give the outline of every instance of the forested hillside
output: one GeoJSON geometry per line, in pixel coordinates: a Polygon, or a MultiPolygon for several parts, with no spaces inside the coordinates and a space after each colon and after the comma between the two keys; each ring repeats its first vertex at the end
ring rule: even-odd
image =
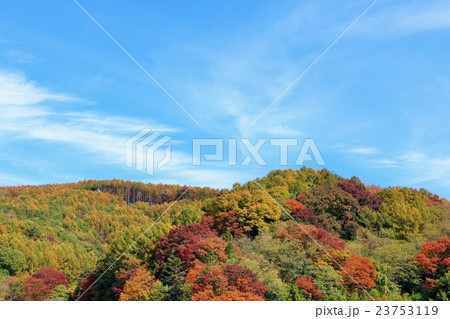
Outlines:
{"type": "Polygon", "coordinates": [[[267,176],[227,190],[171,185],[157,185],[117,180],[107,181],[85,181],[73,184],[12,187],[0,187],[0,300],[371,300],[450,300],[450,201],[426,191],[399,187],[385,188],[364,185],[356,178],[344,179],[324,169],[319,171],[304,167],[299,170],[280,170],[271,172],[267,176]]]}

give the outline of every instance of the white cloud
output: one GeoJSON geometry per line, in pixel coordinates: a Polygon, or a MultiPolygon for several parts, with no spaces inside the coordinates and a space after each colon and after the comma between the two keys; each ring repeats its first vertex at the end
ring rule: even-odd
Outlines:
{"type": "Polygon", "coordinates": [[[91,111],[79,112],[61,111],[61,108],[41,106],[49,101],[66,102],[82,101],[69,95],[53,93],[40,87],[20,74],[0,72],[0,135],[6,135],[13,139],[36,140],[64,143],[74,146],[84,151],[90,152],[114,162],[124,162],[125,154],[125,141],[132,134],[146,127],[165,132],[172,132],[176,129],[155,124],[150,121],[120,116],[112,116],[91,111]]]}
{"type": "Polygon", "coordinates": [[[369,161],[377,167],[398,167],[399,164],[397,160],[387,159],[377,159],[369,161]]]}
{"type": "Polygon", "coordinates": [[[30,53],[18,50],[12,50],[8,51],[5,51],[3,55],[9,60],[12,62],[22,64],[32,63],[32,62],[36,61],[36,57],[30,53]]]}
{"type": "Polygon", "coordinates": [[[401,168],[405,167],[410,173],[411,178],[410,182],[416,184],[431,181],[437,181],[442,184],[450,186],[450,158],[433,157],[421,152],[409,152],[400,157],[398,161],[401,168]]]}
{"type": "Polygon", "coordinates": [[[77,99],[69,95],[52,93],[45,89],[37,86],[36,84],[28,80],[24,75],[11,72],[0,71],[0,106],[9,106],[31,105],[40,103],[46,101],[55,101],[64,102],[77,101],[77,99]]]}
{"type": "Polygon", "coordinates": [[[349,154],[351,154],[369,156],[375,155],[380,153],[380,152],[377,148],[369,146],[350,146],[346,144],[341,142],[334,145],[334,149],[339,152],[349,154]]]}
{"type": "Polygon", "coordinates": [[[354,148],[347,149],[346,152],[355,154],[364,155],[373,155],[378,153],[378,151],[376,148],[370,147],[358,147],[354,148]]]}
{"type": "Polygon", "coordinates": [[[370,161],[377,166],[385,168],[390,168],[398,170],[400,178],[399,183],[407,185],[418,185],[427,182],[433,182],[440,185],[446,186],[450,186],[450,157],[434,157],[430,156],[425,153],[417,151],[409,151],[402,155],[394,157],[391,159],[377,159],[370,161]]]}
{"type": "MultiPolygon", "coordinates": [[[[146,127],[166,133],[179,131],[177,129],[160,125],[139,119],[128,117],[107,115],[90,111],[70,111],[55,107],[44,106],[48,101],[65,102],[71,102],[80,100],[68,95],[53,93],[30,81],[22,75],[11,73],[0,72],[0,87],[6,87],[0,94],[0,135],[9,139],[22,140],[37,140],[65,144],[83,151],[92,153],[97,159],[107,160],[108,164],[122,164],[125,168],[125,157],[126,153],[125,142],[130,135],[146,127]]],[[[172,161],[152,178],[143,175],[142,180],[150,178],[152,182],[175,183],[191,183],[199,177],[198,185],[216,187],[230,187],[238,180],[249,179],[253,178],[249,174],[230,170],[227,166],[214,165],[209,167],[193,167],[191,154],[178,150],[172,150],[172,161]]],[[[2,185],[38,184],[43,183],[24,179],[1,172],[0,179],[2,185]]],[[[33,166],[35,164],[23,159],[8,158],[17,165],[33,166]]],[[[44,176],[44,180],[55,178],[55,176],[44,176]]],[[[43,163],[39,163],[35,169],[39,170],[43,163]]],[[[48,170],[43,170],[42,174],[50,174],[48,170]]],[[[175,145],[177,141],[172,140],[170,144],[175,145]]]]}
{"type": "Polygon", "coordinates": [[[377,8],[374,8],[377,13],[369,15],[361,22],[361,26],[355,32],[382,35],[380,36],[392,37],[408,35],[416,32],[431,31],[450,28],[450,2],[446,1],[432,1],[407,1],[390,6],[385,5],[380,1],[377,8]]]}

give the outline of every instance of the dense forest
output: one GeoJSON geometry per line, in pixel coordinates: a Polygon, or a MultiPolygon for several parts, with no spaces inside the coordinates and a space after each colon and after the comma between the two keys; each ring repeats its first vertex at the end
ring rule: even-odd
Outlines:
{"type": "Polygon", "coordinates": [[[319,171],[309,168],[297,170],[277,170],[260,179],[242,185],[236,184],[229,190],[120,181],[85,181],[73,184],[11,187],[0,187],[0,300],[372,300],[450,300],[450,201],[427,191],[401,187],[383,188],[365,185],[357,178],[345,179],[324,169],[319,171]]]}

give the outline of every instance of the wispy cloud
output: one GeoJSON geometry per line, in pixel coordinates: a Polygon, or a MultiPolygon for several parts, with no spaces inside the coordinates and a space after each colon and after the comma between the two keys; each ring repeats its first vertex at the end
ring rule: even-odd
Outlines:
{"type": "MultiPolygon", "coordinates": [[[[3,56],[9,61],[13,63],[24,64],[26,64],[34,62],[37,60],[35,56],[33,54],[19,50],[8,50],[3,53],[3,56]]],[[[0,42],[1,44],[1,39],[0,42]]]]}
{"type": "Polygon", "coordinates": [[[386,37],[395,37],[409,35],[417,32],[432,31],[450,28],[450,2],[443,0],[419,1],[401,1],[397,2],[393,5],[384,5],[380,2],[380,8],[377,13],[367,18],[362,24],[357,33],[374,34],[386,37]]]}
{"type": "Polygon", "coordinates": [[[399,162],[397,160],[393,159],[372,159],[371,158],[370,163],[373,164],[372,166],[384,168],[395,168],[399,166],[399,162]]]}
{"type": "Polygon", "coordinates": [[[189,82],[185,88],[181,82],[178,92],[183,92],[183,96],[190,98],[189,104],[203,109],[201,122],[203,126],[215,132],[221,128],[236,135],[247,137],[254,136],[302,136],[306,127],[319,119],[324,120],[328,115],[326,111],[330,104],[327,100],[331,99],[334,93],[332,89],[322,90],[322,88],[308,83],[314,75],[313,71],[282,99],[278,105],[254,127],[250,123],[306,69],[355,18],[368,4],[359,6],[349,3],[343,6],[331,4],[327,1],[315,1],[311,3],[287,4],[288,9],[278,11],[269,19],[249,21],[249,28],[233,37],[233,42],[224,44],[219,50],[207,49],[197,49],[197,57],[204,59],[207,72],[189,82]]]}
{"type": "Polygon", "coordinates": [[[75,97],[65,94],[59,94],[53,93],[41,87],[39,87],[33,82],[29,80],[22,74],[4,71],[0,71],[0,106],[17,106],[32,105],[47,101],[69,102],[78,101],[75,97]]]}
{"type": "Polygon", "coordinates": [[[419,151],[409,151],[402,155],[396,156],[391,159],[374,159],[370,161],[377,167],[396,169],[399,173],[399,183],[407,185],[418,185],[431,182],[444,186],[450,187],[450,157],[435,157],[419,151]]]}
{"type": "MultiPolygon", "coordinates": [[[[0,84],[9,88],[0,92],[0,134],[4,141],[13,140],[18,142],[38,140],[54,143],[60,143],[93,155],[86,158],[86,161],[105,161],[109,164],[120,164],[125,170],[125,143],[127,138],[144,127],[150,127],[155,130],[166,133],[174,133],[180,131],[175,128],[156,124],[149,121],[130,117],[108,115],[91,111],[71,111],[66,107],[62,108],[61,103],[80,101],[71,95],[56,93],[46,90],[19,74],[0,72],[0,84]],[[59,102],[57,107],[46,106],[47,102],[59,102]]],[[[248,180],[255,176],[244,172],[232,171],[225,165],[214,165],[210,167],[193,167],[191,154],[180,149],[172,150],[172,161],[154,177],[143,174],[140,179],[153,182],[174,183],[189,183],[198,178],[204,181],[201,185],[221,188],[230,187],[237,181],[248,180]]],[[[0,172],[0,185],[38,184],[46,181],[33,181],[9,174],[4,172],[0,172]]],[[[34,163],[24,159],[7,157],[2,156],[2,160],[13,161],[15,166],[33,167],[34,163]]],[[[48,167],[42,174],[52,174],[48,167]]],[[[176,145],[180,141],[172,140],[171,144],[176,145]]],[[[55,178],[47,175],[47,179],[55,178]]],[[[70,175],[70,170],[65,171],[70,175]]],[[[57,176],[60,181],[62,176],[57,176]]],[[[42,166],[41,162],[38,167],[42,166]]]]}
{"type": "Polygon", "coordinates": [[[19,74],[0,72],[0,135],[7,135],[13,139],[50,141],[69,144],[78,148],[83,151],[90,152],[114,162],[123,162],[125,157],[125,150],[124,143],[127,137],[147,126],[162,132],[172,132],[177,129],[157,124],[151,121],[122,116],[112,116],[107,114],[90,111],[65,111],[55,107],[42,106],[48,102],[80,102],[81,100],[70,95],[55,93],[46,90],[19,74]]]}
{"type": "Polygon", "coordinates": [[[353,148],[346,149],[345,152],[350,153],[362,155],[373,155],[379,153],[379,152],[376,148],[370,147],[357,147],[353,148]]]}

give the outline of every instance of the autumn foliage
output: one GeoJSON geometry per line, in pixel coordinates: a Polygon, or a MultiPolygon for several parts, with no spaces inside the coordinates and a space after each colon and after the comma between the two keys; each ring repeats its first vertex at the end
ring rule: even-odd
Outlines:
{"type": "Polygon", "coordinates": [[[244,228],[242,227],[242,223],[239,219],[239,214],[235,211],[228,212],[221,212],[217,214],[213,215],[204,215],[202,222],[206,224],[214,231],[219,235],[224,234],[228,229],[233,236],[238,238],[242,236],[244,232],[244,228]]]}
{"type": "Polygon", "coordinates": [[[310,277],[306,277],[300,276],[295,280],[295,285],[301,290],[304,295],[310,299],[319,300],[323,299],[323,294],[319,291],[313,282],[312,278],[310,277]]]}
{"type": "Polygon", "coordinates": [[[275,233],[276,237],[282,240],[295,240],[299,242],[304,245],[309,245],[314,244],[314,240],[325,248],[335,250],[341,250],[345,248],[345,241],[337,237],[321,228],[312,225],[298,224],[292,224],[287,227],[279,230],[275,233]]]}
{"type": "Polygon", "coordinates": [[[450,270],[450,238],[442,238],[434,242],[428,242],[423,245],[420,252],[415,260],[418,265],[423,271],[425,275],[434,275],[438,273],[442,274],[450,270]]]}
{"type": "Polygon", "coordinates": [[[218,190],[205,187],[193,187],[123,181],[85,181],[73,184],[8,187],[0,187],[0,300],[258,300],[369,300],[368,294],[379,300],[450,300],[450,240],[448,236],[449,201],[427,191],[401,187],[366,186],[357,178],[345,179],[325,169],[317,170],[305,167],[298,170],[276,170],[261,178],[229,189],[218,190]]]}
{"type": "Polygon", "coordinates": [[[367,206],[371,209],[377,211],[381,206],[383,202],[383,198],[379,195],[367,189],[365,185],[355,178],[347,180],[338,183],[338,187],[350,194],[354,198],[357,200],[360,206],[367,206]]]}
{"type": "Polygon", "coordinates": [[[348,258],[341,271],[341,274],[344,281],[343,283],[349,292],[352,292],[356,290],[365,290],[367,291],[376,286],[375,281],[377,277],[377,273],[375,267],[371,262],[369,258],[353,255],[349,258],[348,258]]]}
{"type": "Polygon", "coordinates": [[[450,238],[442,238],[434,242],[428,242],[423,245],[420,252],[414,260],[423,272],[425,279],[425,287],[431,292],[433,296],[438,293],[445,295],[450,295],[449,291],[450,287],[450,282],[444,279],[445,275],[449,276],[450,268],[450,238]]]}
{"type": "Polygon", "coordinates": [[[36,271],[31,277],[29,277],[26,279],[23,285],[25,291],[23,295],[23,300],[43,300],[50,296],[53,291],[56,287],[61,285],[67,287],[68,287],[67,277],[61,272],[57,270],[48,268],[36,271]]]}
{"type": "Polygon", "coordinates": [[[187,268],[198,256],[203,254],[202,250],[198,251],[202,242],[204,246],[204,240],[215,236],[208,225],[201,223],[184,226],[181,226],[172,230],[168,236],[163,238],[158,241],[156,251],[155,260],[161,270],[169,256],[169,252],[175,252],[175,256],[181,259],[185,268],[187,268]]]}
{"type": "Polygon", "coordinates": [[[205,264],[200,264],[189,271],[186,278],[188,282],[193,284],[193,289],[192,300],[201,301],[211,300],[215,301],[222,300],[264,300],[263,295],[267,289],[263,284],[259,282],[255,274],[248,270],[236,265],[215,266],[211,267],[205,264]]]}
{"type": "Polygon", "coordinates": [[[133,270],[128,279],[125,283],[123,288],[119,296],[119,301],[130,301],[149,300],[150,295],[154,284],[155,284],[155,278],[148,270],[141,268],[137,268],[133,270]]]}
{"type": "Polygon", "coordinates": [[[305,223],[311,224],[320,227],[321,225],[317,216],[314,212],[312,208],[306,207],[305,205],[298,201],[293,199],[287,199],[286,203],[290,209],[291,213],[291,216],[296,220],[305,223]]]}

